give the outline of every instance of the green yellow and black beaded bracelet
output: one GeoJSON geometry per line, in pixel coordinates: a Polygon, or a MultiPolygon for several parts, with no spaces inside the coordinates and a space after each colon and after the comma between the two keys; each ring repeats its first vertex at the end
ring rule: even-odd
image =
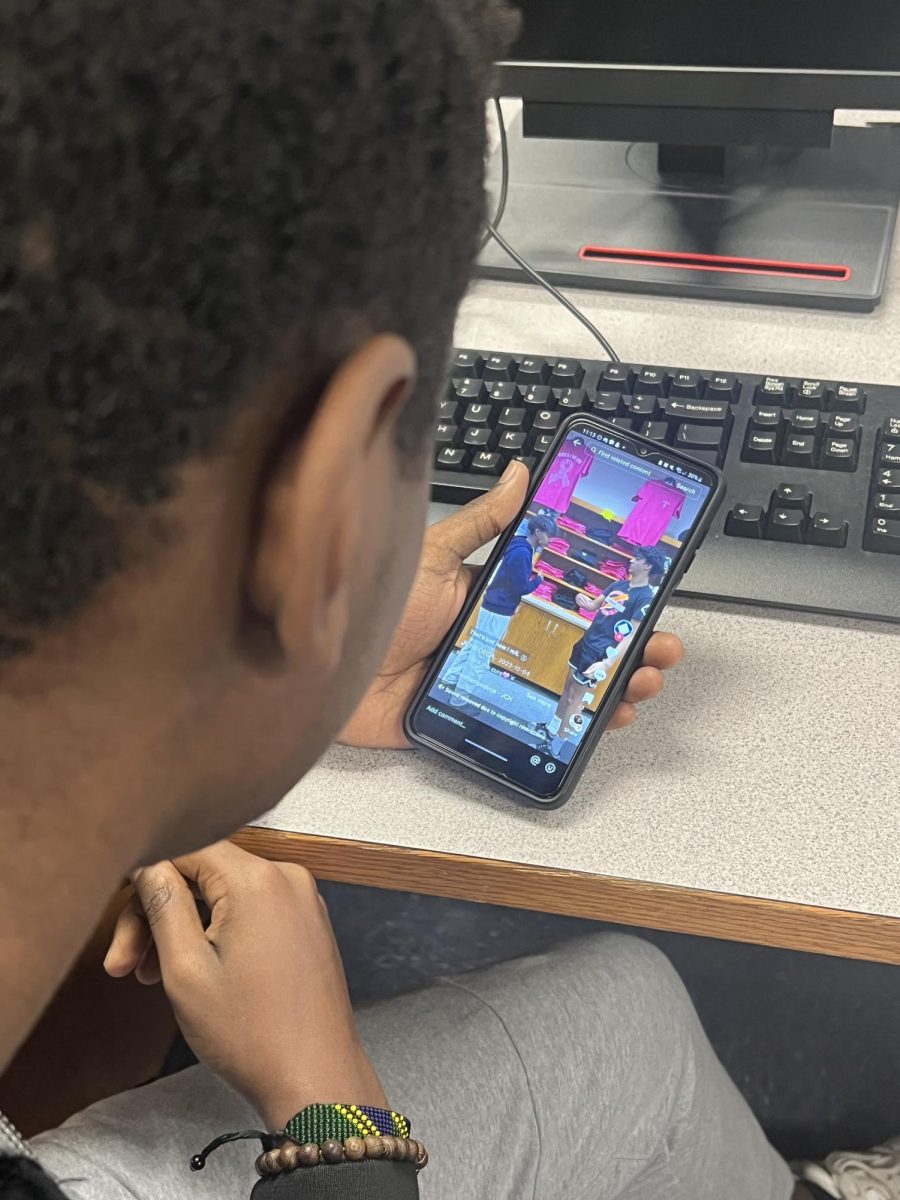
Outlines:
{"type": "Polygon", "coordinates": [[[290,1119],[283,1130],[296,1143],[320,1143],[326,1140],[342,1140],[347,1137],[386,1136],[405,1138],[410,1137],[410,1124],[404,1116],[391,1110],[339,1103],[310,1105],[290,1119]]]}
{"type": "Polygon", "coordinates": [[[309,1105],[289,1120],[284,1129],[270,1133],[257,1130],[221,1135],[191,1160],[191,1170],[202,1170],[209,1154],[223,1144],[249,1138],[258,1138],[264,1147],[255,1164],[260,1175],[267,1176],[302,1168],[373,1159],[392,1160],[411,1163],[418,1172],[427,1165],[428,1155],[424,1145],[410,1137],[410,1123],[403,1115],[391,1110],[340,1103],[309,1105]]]}

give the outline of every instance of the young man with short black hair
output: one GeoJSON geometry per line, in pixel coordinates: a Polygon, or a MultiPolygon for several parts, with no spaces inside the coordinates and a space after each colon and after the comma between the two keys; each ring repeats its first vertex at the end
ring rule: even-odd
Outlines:
{"type": "Polygon", "coordinates": [[[449,703],[458,707],[466,705],[479,691],[489,676],[493,656],[522,600],[540,585],[542,576],[534,570],[536,558],[545,547],[555,531],[555,522],[546,515],[528,516],[523,524],[524,530],[511,538],[486,590],[474,625],[467,640],[460,649],[443,679],[443,684],[456,692],[449,703]]]}
{"type": "Polygon", "coordinates": [[[651,581],[658,584],[665,570],[665,556],[656,547],[638,549],[629,561],[627,581],[612,583],[600,596],[585,592],[578,593],[577,602],[580,608],[596,614],[584,634],[573,646],[568,665],[569,669],[554,715],[549,722],[537,726],[537,733],[552,743],[554,738],[565,741],[581,732],[586,697],[602,684],[610,659],[621,653],[644,617],[654,594],[651,581]]]}
{"type": "MultiPolygon", "coordinates": [[[[137,869],[135,902],[121,916],[105,963],[109,974],[162,983],[200,1066],[95,1106],[27,1146],[0,1120],[0,1194],[4,1200],[237,1200],[249,1191],[255,1154],[244,1141],[221,1148],[196,1175],[188,1160],[215,1135],[264,1125],[271,1134],[311,1104],[405,1109],[432,1156],[421,1190],[430,1199],[604,1196],[635,1200],[787,1200],[794,1184],[710,1050],[681,983],[658,953],[633,938],[593,938],[353,1015],[328,918],[309,873],[213,843],[274,803],[339,735],[351,745],[403,746],[401,715],[472,582],[463,560],[511,522],[525,497],[525,471],[516,465],[488,496],[423,535],[434,402],[483,221],[484,101],[494,59],[502,54],[509,14],[491,0],[7,0],[0,91],[0,351],[0,1071],[33,1027],[123,876],[137,869]],[[200,921],[195,889],[212,913],[200,921]]],[[[373,1139],[375,1158],[326,1137],[303,1166],[258,1181],[257,1200],[409,1200],[419,1192],[411,1148],[373,1139]]],[[[661,633],[651,641],[614,723],[627,724],[682,653],[677,639],[661,633]]]]}

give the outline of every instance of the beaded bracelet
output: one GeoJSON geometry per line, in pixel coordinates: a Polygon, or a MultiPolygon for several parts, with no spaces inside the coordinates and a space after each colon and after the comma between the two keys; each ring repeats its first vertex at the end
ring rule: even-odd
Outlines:
{"type": "Polygon", "coordinates": [[[410,1137],[410,1124],[404,1116],[391,1110],[372,1107],[334,1103],[310,1105],[290,1119],[283,1130],[293,1141],[300,1144],[311,1143],[320,1144],[328,1139],[341,1142],[348,1137],[387,1136],[406,1138],[410,1137]]]}
{"type": "Polygon", "coordinates": [[[427,1166],[428,1156],[423,1144],[410,1138],[410,1123],[404,1116],[391,1110],[362,1106],[334,1103],[308,1106],[288,1121],[284,1129],[273,1132],[249,1130],[221,1135],[190,1160],[191,1171],[202,1171],[209,1155],[223,1144],[251,1138],[261,1140],[263,1152],[257,1160],[257,1171],[264,1176],[303,1167],[382,1158],[411,1162],[418,1171],[427,1166]]]}
{"type": "Polygon", "coordinates": [[[257,1173],[265,1177],[297,1169],[370,1159],[389,1159],[413,1163],[418,1172],[428,1164],[428,1154],[423,1144],[413,1139],[377,1134],[364,1137],[350,1136],[341,1141],[333,1138],[326,1139],[320,1144],[310,1142],[299,1144],[289,1138],[279,1147],[266,1150],[260,1154],[256,1162],[257,1173]]]}

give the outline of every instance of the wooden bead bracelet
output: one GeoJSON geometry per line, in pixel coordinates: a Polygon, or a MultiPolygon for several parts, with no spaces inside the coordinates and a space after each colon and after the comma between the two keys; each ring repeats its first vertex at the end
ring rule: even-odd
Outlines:
{"type": "Polygon", "coordinates": [[[301,1168],[371,1159],[390,1159],[413,1163],[418,1172],[428,1164],[428,1154],[423,1144],[414,1139],[396,1137],[389,1135],[370,1135],[365,1137],[349,1136],[342,1141],[328,1138],[319,1144],[309,1142],[300,1144],[288,1138],[278,1147],[266,1150],[257,1158],[256,1169],[260,1176],[266,1177],[301,1168]]]}

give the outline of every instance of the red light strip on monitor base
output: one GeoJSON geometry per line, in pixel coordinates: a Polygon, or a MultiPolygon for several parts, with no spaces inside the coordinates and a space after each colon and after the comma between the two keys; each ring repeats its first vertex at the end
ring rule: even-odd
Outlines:
{"type": "Polygon", "coordinates": [[[689,270],[737,274],[778,276],[832,282],[847,282],[852,274],[850,266],[837,264],[812,264],[780,260],[719,255],[586,245],[579,250],[578,257],[585,261],[617,262],[627,266],[648,266],[673,270],[689,270]]]}

